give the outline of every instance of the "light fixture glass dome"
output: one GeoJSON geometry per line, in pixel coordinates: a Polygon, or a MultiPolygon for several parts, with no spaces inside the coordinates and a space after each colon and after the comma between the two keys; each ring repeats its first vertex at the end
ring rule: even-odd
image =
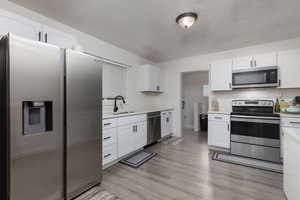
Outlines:
{"type": "Polygon", "coordinates": [[[187,29],[191,27],[195,22],[197,19],[197,15],[198,14],[194,13],[188,12],[190,13],[184,13],[180,15],[176,18],[176,23],[181,27],[185,29],[187,29]]]}

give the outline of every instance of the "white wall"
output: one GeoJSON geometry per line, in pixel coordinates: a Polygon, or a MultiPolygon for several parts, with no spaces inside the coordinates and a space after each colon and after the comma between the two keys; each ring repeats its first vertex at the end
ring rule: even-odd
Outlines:
{"type": "Polygon", "coordinates": [[[151,63],[151,62],[143,58],[123,49],[117,47],[109,43],[105,42],[85,33],[76,30],[68,26],[30,10],[17,5],[6,0],[0,0],[1,9],[11,12],[42,24],[44,24],[72,35],[77,39],[79,43],[83,48],[84,51],[103,57],[122,63],[133,66],[133,67],[129,69],[128,78],[128,93],[127,98],[129,103],[134,106],[142,106],[146,105],[151,104],[153,97],[149,97],[139,92],[135,88],[137,84],[136,79],[136,67],[143,64],[151,63]]]}
{"type": "Polygon", "coordinates": [[[208,83],[209,75],[208,71],[200,72],[202,71],[198,72],[188,73],[183,73],[182,78],[182,97],[185,102],[185,107],[183,111],[183,124],[184,128],[186,128],[190,129],[194,127],[194,103],[200,102],[203,103],[208,106],[208,97],[204,97],[203,94],[203,85],[207,85],[208,83]]]}
{"type": "MultiPolygon", "coordinates": [[[[177,60],[161,63],[158,64],[162,69],[164,73],[165,88],[165,92],[158,98],[154,100],[157,105],[170,106],[174,107],[175,111],[174,112],[174,132],[176,136],[181,136],[181,105],[180,101],[181,91],[181,73],[194,71],[209,70],[209,65],[212,61],[231,58],[238,56],[252,55],[269,52],[284,50],[289,49],[300,48],[300,38],[296,38],[294,39],[281,41],[237,49],[210,54],[195,56],[177,60]]],[[[273,89],[268,91],[266,95],[264,92],[258,92],[260,96],[267,96],[275,91],[276,91],[276,94],[281,94],[282,91],[293,94],[300,95],[300,90],[287,90],[273,89]]],[[[220,95],[220,100],[222,96],[227,100],[233,96],[242,96],[243,92],[238,95],[236,92],[230,92],[226,93],[222,92],[220,93],[214,93],[211,95],[220,95]]]]}

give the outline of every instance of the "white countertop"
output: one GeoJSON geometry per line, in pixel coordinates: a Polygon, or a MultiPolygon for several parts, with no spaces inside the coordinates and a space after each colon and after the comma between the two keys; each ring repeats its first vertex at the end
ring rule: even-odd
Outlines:
{"type": "Polygon", "coordinates": [[[284,113],[279,113],[281,117],[287,117],[296,118],[300,118],[300,114],[284,113]]]}
{"type": "Polygon", "coordinates": [[[106,119],[117,118],[121,117],[137,115],[151,113],[149,112],[165,111],[170,111],[175,109],[171,108],[146,108],[144,109],[139,109],[133,112],[121,114],[104,114],[103,116],[103,120],[106,119]]]}
{"type": "Polygon", "coordinates": [[[285,135],[287,135],[291,137],[300,144],[300,128],[287,127],[283,127],[284,136],[285,135]]]}
{"type": "Polygon", "coordinates": [[[220,111],[208,111],[208,114],[219,114],[230,115],[230,112],[220,111]]]}

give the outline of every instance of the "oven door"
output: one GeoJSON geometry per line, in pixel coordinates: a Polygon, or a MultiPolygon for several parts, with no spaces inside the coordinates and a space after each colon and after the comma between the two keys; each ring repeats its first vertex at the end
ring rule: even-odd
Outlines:
{"type": "Polygon", "coordinates": [[[232,79],[232,87],[235,88],[239,88],[260,87],[278,87],[279,85],[278,72],[278,68],[276,67],[266,67],[264,68],[258,68],[243,70],[238,70],[233,72],[232,79]]]}
{"type": "Polygon", "coordinates": [[[270,147],[280,147],[280,120],[277,118],[271,118],[255,117],[251,116],[247,117],[237,117],[231,116],[231,142],[236,142],[248,144],[258,145],[270,147]]]}

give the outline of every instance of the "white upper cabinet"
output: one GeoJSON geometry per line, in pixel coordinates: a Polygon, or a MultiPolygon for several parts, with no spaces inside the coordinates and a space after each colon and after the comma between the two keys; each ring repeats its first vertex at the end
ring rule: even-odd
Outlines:
{"type": "Polygon", "coordinates": [[[232,90],[231,84],[232,82],[232,60],[230,59],[226,60],[217,61],[211,64],[210,69],[210,89],[213,91],[221,91],[232,90]]]}
{"type": "Polygon", "coordinates": [[[272,53],[261,54],[253,56],[253,66],[256,67],[262,67],[277,66],[277,54],[276,52],[272,52],[272,53]]]}
{"type": "Polygon", "coordinates": [[[127,69],[119,66],[108,63],[103,63],[103,77],[102,82],[103,94],[103,98],[112,98],[118,95],[123,95],[121,96],[125,97],[127,93],[127,69]]]}
{"type": "Polygon", "coordinates": [[[300,49],[294,49],[296,50],[291,50],[279,52],[278,55],[278,65],[280,69],[281,88],[300,88],[300,80],[299,76],[300,72],[300,49]]]}
{"type": "Polygon", "coordinates": [[[0,35],[5,35],[9,32],[28,39],[35,40],[40,40],[38,39],[42,36],[41,29],[42,25],[38,23],[32,21],[13,14],[2,10],[0,10],[0,35]]]}
{"type": "Polygon", "coordinates": [[[249,56],[237,57],[233,59],[233,70],[239,70],[252,68],[257,67],[262,67],[277,66],[277,53],[275,52],[271,52],[273,53],[257,54],[259,55],[249,56]]]}
{"type": "Polygon", "coordinates": [[[142,92],[162,92],[162,87],[161,72],[160,68],[152,65],[145,65],[141,66],[139,70],[140,70],[139,82],[140,90],[142,92]]]}
{"type": "Polygon", "coordinates": [[[3,10],[0,10],[0,35],[4,35],[9,32],[28,39],[39,41],[51,44],[58,46],[62,48],[73,48],[77,45],[77,41],[74,37],[70,35],[52,28],[47,26],[30,20],[25,18],[3,10]]]}
{"type": "Polygon", "coordinates": [[[44,42],[58,46],[62,48],[66,48],[73,49],[77,44],[76,40],[73,36],[60,31],[52,28],[48,26],[43,25],[43,35],[42,37],[44,42]]]}
{"type": "Polygon", "coordinates": [[[238,70],[250,68],[252,67],[252,64],[253,56],[245,56],[243,57],[238,57],[233,59],[233,67],[232,65],[233,70],[238,70]]]}

